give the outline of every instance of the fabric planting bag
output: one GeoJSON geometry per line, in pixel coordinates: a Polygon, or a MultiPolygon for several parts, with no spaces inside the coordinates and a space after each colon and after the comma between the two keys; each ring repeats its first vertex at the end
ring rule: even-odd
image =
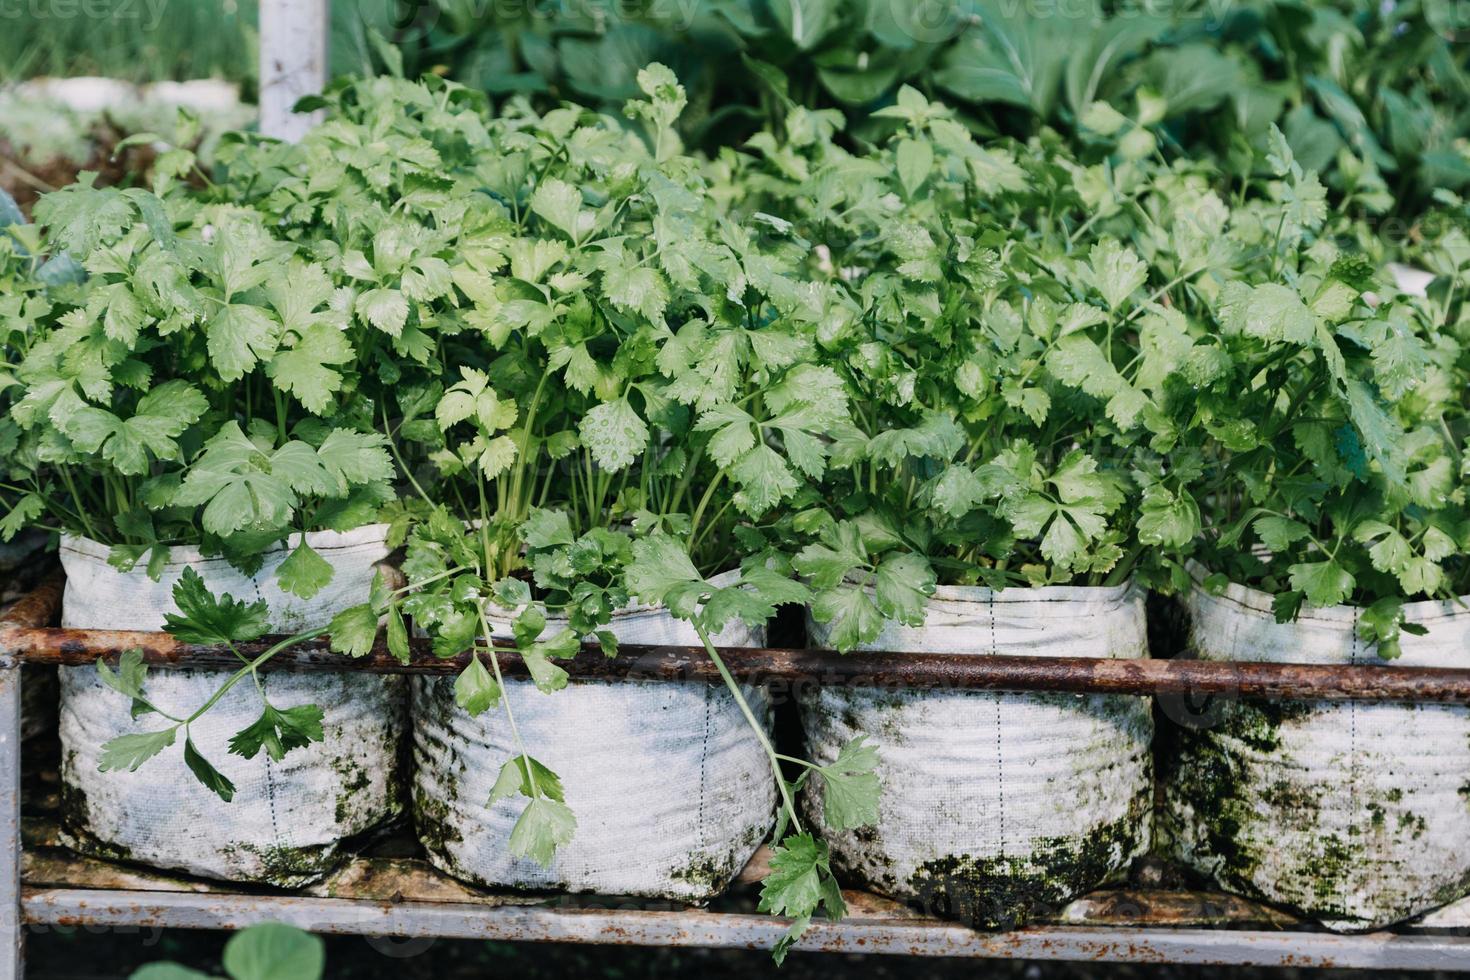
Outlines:
{"type": "MultiPolygon", "coordinates": [[[[823,687],[802,697],[802,720],[812,761],[827,765],[850,738],[866,733],[880,755],[881,811],[875,827],[827,834],[838,867],[881,893],[981,928],[1008,928],[1118,877],[1151,842],[1151,701],[1139,697],[851,687],[823,687]]],[[[908,652],[1134,659],[1148,656],[1143,593],[1126,585],[1106,588],[1076,587],[1023,588],[939,587],[927,605],[925,625],[913,628],[889,621],[877,639],[861,649],[908,652]]],[[[803,803],[820,827],[821,794],[808,791],[803,803]]],[[[815,647],[827,646],[823,625],[809,620],[809,635],[815,647]]]]}
{"type": "MultiPolygon", "coordinates": [[[[227,752],[228,738],[260,716],[260,698],[248,679],[239,683],[193,726],[195,744],[237,788],[232,802],[225,802],[201,785],[187,769],[177,743],[138,772],[98,771],[103,743],[120,734],[157,729],[156,715],[131,719],[128,699],[102,684],[93,666],[61,669],[60,735],[62,744],[63,842],[83,852],[224,879],[295,888],[319,878],[334,867],[343,839],[366,831],[402,811],[398,752],[406,710],[403,678],[350,672],[261,671],[265,694],[280,708],[312,703],[322,708],[324,740],[291,751],[275,762],[264,750],[249,760],[227,752]]],[[[255,575],[245,576],[222,559],[202,557],[196,549],[175,547],[159,581],[151,581],[141,567],[124,573],[107,564],[108,547],[79,537],[63,539],[60,556],[67,576],[62,615],[63,627],[158,630],[174,607],[171,589],[186,567],[193,567],[213,593],[267,602],[272,632],[289,634],[326,625],[337,611],[365,600],[378,562],[387,557],[386,525],[369,525],[352,531],[307,533],[307,543],[335,568],[331,583],[307,601],[281,591],[274,574],[288,550],[269,550],[255,575]]],[[[165,712],[185,715],[202,705],[231,673],[222,670],[154,669],[149,672],[144,691],[165,712]]]]}
{"type": "MultiPolygon", "coordinates": [[[[1229,702],[1201,727],[1177,730],[1174,748],[1163,757],[1161,834],[1179,861],[1211,877],[1228,890],[1285,906],[1338,931],[1374,929],[1403,920],[1470,893],[1470,709],[1459,705],[1281,700],[1229,702]]],[[[1425,601],[1405,604],[1405,621],[1428,627],[1426,635],[1402,635],[1400,658],[1385,662],[1356,632],[1361,609],[1353,607],[1304,608],[1293,623],[1276,623],[1270,595],[1235,584],[1214,595],[1197,584],[1186,599],[1191,643],[1200,659],[1352,666],[1459,667],[1470,647],[1470,613],[1450,602],[1425,601]]]]}
{"type": "MultiPolygon", "coordinates": [[[[765,754],[731,694],[722,686],[699,682],[571,680],[560,692],[542,693],[528,680],[506,679],[505,689],[527,752],[559,775],[578,827],[570,843],[559,848],[550,867],[510,855],[506,842],[525,802],[518,798],[486,805],[501,766],[516,752],[502,705],[473,718],[454,704],[454,679],[417,676],[413,679],[414,805],[418,833],[433,863],[450,875],[484,887],[655,897],[698,903],[720,893],[753,855],[773,826],[776,790],[765,754]]],[[[607,627],[623,644],[700,645],[695,629],[660,606],[633,605],[615,613],[607,627]]],[[[711,638],[718,647],[763,646],[765,632],[735,623],[711,638]]],[[[755,715],[769,727],[769,701],[761,689],[746,687],[743,692],[755,715]]],[[[491,617],[492,636],[510,637],[513,612],[491,617]]],[[[567,621],[548,615],[545,636],[564,630],[567,621]]]]}

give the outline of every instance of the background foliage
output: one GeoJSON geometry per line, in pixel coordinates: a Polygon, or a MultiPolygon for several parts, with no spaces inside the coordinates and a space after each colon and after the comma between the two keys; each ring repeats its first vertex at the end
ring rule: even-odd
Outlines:
{"type": "MultiPolygon", "coordinates": [[[[1162,154],[1217,155],[1236,168],[1248,166],[1272,122],[1281,126],[1299,159],[1337,190],[1358,175],[1354,157],[1382,176],[1405,212],[1422,212],[1433,186],[1457,191],[1470,182],[1470,152],[1464,143],[1470,120],[1470,29],[1463,6],[1449,1],[1278,0],[1064,3],[1050,0],[572,0],[550,5],[518,0],[370,0],[333,5],[331,67],[336,74],[399,67],[410,77],[431,71],[500,97],[526,92],[549,104],[568,99],[615,112],[636,90],[636,71],[653,60],[671,66],[691,95],[681,126],[686,142],[706,148],[736,144],[797,105],[843,111],[854,139],[881,138],[892,127],[868,116],[906,83],[959,107],[963,121],[981,134],[1029,135],[1044,126],[1084,132],[1083,112],[1100,98],[1154,132],[1162,154]]],[[[0,32],[0,72],[8,79],[43,74],[105,74],[135,81],[220,75],[253,90],[258,10],[251,0],[172,2],[163,7],[107,0],[105,24],[54,5],[24,5],[6,13],[17,29],[0,32]]]]}

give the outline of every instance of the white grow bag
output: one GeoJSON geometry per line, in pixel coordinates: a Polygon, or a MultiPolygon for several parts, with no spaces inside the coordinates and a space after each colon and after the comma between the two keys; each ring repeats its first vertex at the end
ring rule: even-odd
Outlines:
{"type": "MultiPolygon", "coordinates": [[[[730,692],[720,685],[661,681],[570,681],[565,689],[545,695],[528,680],[506,680],[505,690],[528,753],[557,773],[577,822],[575,835],[548,867],[511,856],[506,843],[526,800],[520,796],[486,805],[501,766],[516,752],[502,705],[473,718],[454,704],[453,678],[418,677],[412,683],[415,759],[414,804],[418,833],[432,862],[448,874],[484,887],[639,896],[703,902],[721,892],[765,840],[773,825],[776,789],[767,758],[730,692]]],[[[699,645],[694,629],[662,608],[637,605],[615,613],[608,628],[626,644],[699,645]]],[[[711,639],[719,647],[763,646],[764,631],[735,624],[711,639]]],[[[768,701],[762,689],[746,687],[743,692],[757,718],[768,719],[768,701]]],[[[510,637],[512,616],[491,618],[494,637],[510,637]]],[[[564,620],[549,616],[545,635],[553,635],[567,626],[564,620]]]]}
{"type": "MultiPolygon", "coordinates": [[[[263,750],[250,760],[227,752],[228,738],[258,718],[262,706],[253,684],[243,679],[192,727],[195,745],[237,787],[228,804],[202,786],[185,767],[179,741],[135,772],[98,770],[103,743],[118,735],[159,729],[163,720],[151,713],[132,720],[128,699],[104,686],[91,666],[61,669],[60,739],[62,744],[63,842],[84,852],[217,878],[297,888],[332,869],[342,840],[367,830],[401,811],[397,752],[404,721],[404,683],[401,677],[348,673],[261,672],[265,693],[279,708],[311,703],[322,707],[324,741],[293,750],[275,762],[263,750]]],[[[158,583],[139,568],[125,574],[107,564],[108,547],[80,537],[63,539],[60,555],[67,578],[62,611],[63,627],[158,631],[175,607],[170,591],[187,566],[195,569],[213,593],[268,602],[272,632],[290,633],[326,625],[337,611],[367,599],[376,564],[387,556],[385,524],[343,532],[308,533],[307,542],[335,568],[332,582],[308,601],[280,591],[274,573],[288,551],[272,550],[255,576],[245,576],[222,559],[201,557],[197,549],[175,547],[158,583]]],[[[150,670],[144,691],[162,710],[181,717],[197,709],[231,672],[216,670],[150,670]]]]}
{"type": "MultiPolygon", "coordinates": [[[[1179,732],[1177,749],[1166,762],[1161,832],[1180,861],[1214,878],[1225,888],[1292,908],[1338,932],[1376,928],[1414,916],[1470,892],[1470,710],[1461,705],[1286,701],[1228,702],[1216,724],[1179,732]]],[[[1450,602],[1418,602],[1405,605],[1406,620],[1429,628],[1426,636],[1402,635],[1402,658],[1386,662],[1356,634],[1359,609],[1352,607],[1304,608],[1295,622],[1277,624],[1268,595],[1233,583],[1218,597],[1196,586],[1187,598],[1191,644],[1202,660],[1462,668],[1470,644],[1470,613],[1450,602]]]]}
{"type": "MultiPolygon", "coordinates": [[[[875,827],[827,834],[838,865],[879,892],[983,928],[1008,926],[1044,909],[1053,909],[1117,876],[1150,845],[1152,721],[1150,699],[1138,697],[825,687],[803,698],[802,716],[812,760],[825,765],[849,739],[865,733],[880,754],[880,819],[875,827]]],[[[1113,588],[1020,588],[940,587],[929,602],[923,628],[889,623],[867,650],[1132,659],[1147,656],[1143,592],[1127,586],[1113,588]]],[[[804,803],[813,820],[820,821],[820,793],[807,792],[804,803]]],[[[825,646],[827,628],[810,621],[812,644],[825,646]]]]}

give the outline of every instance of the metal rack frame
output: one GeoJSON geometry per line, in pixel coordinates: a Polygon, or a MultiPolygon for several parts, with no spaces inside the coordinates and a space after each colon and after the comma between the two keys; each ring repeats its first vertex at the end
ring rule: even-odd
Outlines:
{"type": "MultiPolygon", "coordinates": [[[[56,628],[63,583],[58,575],[40,584],[0,618],[0,943],[0,980],[22,977],[24,929],[32,925],[238,929],[259,921],[282,921],[323,933],[638,945],[768,948],[784,933],[788,923],[769,916],[613,900],[568,899],[552,905],[507,904],[504,897],[429,889],[425,897],[247,893],[209,884],[130,884],[124,868],[111,887],[80,886],[69,880],[32,884],[23,880],[21,805],[21,665],[86,665],[136,647],[157,668],[239,666],[229,650],[185,645],[167,634],[56,628]]],[[[1238,965],[1470,970],[1470,900],[1432,914],[1405,929],[1360,935],[1332,935],[1229,895],[1146,891],[1101,891],[1074,903],[1045,923],[1000,933],[982,933],[951,922],[927,918],[874,896],[851,893],[852,915],[840,922],[816,921],[797,949],[854,953],[1238,965]]],[[[732,673],[751,682],[799,685],[842,683],[882,686],[1180,696],[1470,703],[1470,670],[1381,666],[1329,667],[1283,664],[881,653],[842,657],[823,651],[779,649],[724,650],[732,673]]],[[[712,664],[700,648],[627,646],[614,660],[591,648],[567,663],[572,676],[720,682],[712,664]]],[[[439,659],[418,643],[408,665],[393,658],[382,644],[358,661],[338,657],[320,640],[282,652],[267,669],[440,673],[457,671],[463,659],[439,659]]],[[[501,669],[522,674],[520,659],[507,650],[501,669]]]]}
{"type": "MultiPolygon", "coordinates": [[[[397,893],[367,899],[233,892],[201,883],[104,888],[23,882],[21,801],[21,665],[83,665],[138,647],[155,667],[237,667],[229,651],[186,645],[165,634],[54,628],[62,585],[56,579],[40,586],[0,620],[0,980],[14,980],[24,973],[24,930],[33,925],[238,929],[259,921],[282,921],[325,933],[642,945],[766,948],[784,933],[787,923],[765,915],[619,904],[601,908],[574,901],[555,907],[498,904],[490,895],[401,901],[397,893]]],[[[1227,895],[1112,891],[1076,901],[1051,922],[1007,932],[982,934],[951,922],[927,919],[871,896],[851,893],[852,914],[841,922],[816,921],[797,949],[863,953],[1204,964],[1421,969],[1470,969],[1470,900],[1434,913],[1403,930],[1348,936],[1316,931],[1227,895]]],[[[1320,700],[1381,700],[1470,704],[1470,670],[1361,666],[1347,668],[1303,665],[878,653],[842,659],[819,651],[760,649],[723,652],[734,674],[751,682],[799,685],[843,683],[879,686],[1123,694],[1168,697],[1306,698],[1320,700]]],[[[299,138],[313,119],[289,112],[298,97],[320,91],[325,78],[328,0],[262,0],[260,42],[261,132],[285,139],[299,138]]],[[[616,660],[588,650],[567,666],[574,675],[718,682],[713,666],[700,648],[625,646],[616,660]]],[[[434,658],[425,644],[415,643],[410,664],[399,664],[381,644],[360,661],[336,657],[319,641],[288,650],[269,664],[272,669],[429,673],[456,672],[464,661],[434,658]]],[[[501,669],[523,674],[519,658],[507,651],[501,669]]]]}

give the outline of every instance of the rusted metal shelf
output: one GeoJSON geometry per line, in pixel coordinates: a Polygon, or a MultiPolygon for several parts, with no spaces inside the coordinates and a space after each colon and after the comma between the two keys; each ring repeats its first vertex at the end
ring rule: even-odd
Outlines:
{"type": "MultiPolygon", "coordinates": [[[[26,826],[27,847],[20,904],[27,923],[85,927],[237,929],[262,920],[285,921],[317,932],[402,937],[767,949],[786,929],[782,921],[753,912],[753,886],[764,872],[765,852],[758,854],[727,896],[708,909],[612,897],[582,896],[538,897],[487,893],[445,877],[421,858],[358,854],[325,881],[292,894],[243,893],[238,888],[80,857],[58,848],[48,819],[30,819],[26,826]]],[[[1008,932],[981,933],[952,922],[928,918],[897,903],[860,891],[844,892],[851,914],[840,923],[817,922],[799,949],[882,954],[1102,961],[1443,969],[1465,964],[1465,947],[1453,924],[1425,920],[1399,932],[1342,937],[1312,930],[1283,912],[1226,894],[1168,889],[1118,888],[1085,895],[1036,925],[1008,932]]],[[[395,838],[375,850],[402,851],[395,838]]]]}
{"type": "MultiPolygon", "coordinates": [[[[314,932],[393,936],[690,947],[768,949],[785,933],[785,924],[766,915],[614,909],[590,910],[377,903],[287,897],[263,899],[252,896],[50,890],[26,890],[21,897],[27,921],[114,926],[154,926],[170,928],[237,929],[262,921],[286,922],[314,932]]],[[[1279,932],[1067,926],[1029,928],[1005,933],[980,933],[955,924],[930,920],[891,922],[851,917],[837,923],[817,920],[797,949],[831,952],[1109,962],[1424,970],[1452,970],[1466,967],[1465,939],[1386,934],[1351,936],[1279,932]]]]}
{"type": "MultiPolygon", "coordinates": [[[[419,858],[360,855],[320,886],[290,894],[266,893],[166,875],[79,857],[56,847],[44,821],[29,820],[22,850],[20,710],[20,665],[81,665],[138,647],[156,667],[239,667],[234,653],[181,644],[166,634],[55,628],[63,583],[52,577],[0,615],[0,902],[6,910],[0,930],[0,980],[21,976],[23,929],[51,925],[232,929],[270,919],[326,933],[645,945],[768,948],[785,932],[786,922],[754,912],[747,892],[703,909],[621,899],[520,897],[479,892],[441,875],[419,858]]],[[[981,933],[861,892],[847,893],[853,914],[839,923],[816,921],[798,949],[914,955],[1238,965],[1470,970],[1470,900],[1398,930],[1360,935],[1333,935],[1246,900],[1221,894],[1145,889],[1102,891],[1073,902],[1049,920],[1009,932],[981,933]]],[[[1470,703],[1470,670],[1361,666],[1347,668],[1170,660],[1115,661],[1068,658],[890,654],[837,655],[823,650],[722,650],[734,674],[754,682],[1155,695],[1470,703]]],[[[718,682],[718,675],[701,648],[626,646],[612,661],[590,649],[566,665],[574,676],[718,682]]],[[[342,658],[317,641],[282,653],[271,665],[277,669],[445,673],[457,670],[461,660],[436,658],[421,644],[405,666],[380,647],[359,661],[342,658]]],[[[520,659],[506,650],[501,669],[519,673],[520,659]]]]}

